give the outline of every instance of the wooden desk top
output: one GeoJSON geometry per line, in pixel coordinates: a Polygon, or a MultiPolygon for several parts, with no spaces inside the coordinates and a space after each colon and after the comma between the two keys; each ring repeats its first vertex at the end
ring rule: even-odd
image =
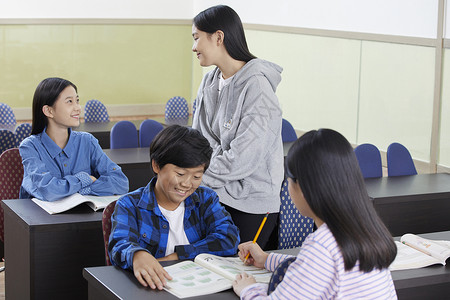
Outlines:
{"type": "Polygon", "coordinates": [[[34,226],[42,228],[47,226],[64,225],[69,225],[74,223],[93,222],[101,222],[102,216],[102,211],[94,212],[87,204],[82,204],[68,211],[58,214],[51,215],[29,199],[17,199],[15,200],[2,200],[2,206],[6,211],[10,210],[20,217],[23,222],[28,226],[34,226]]]}
{"type": "MultiPolygon", "coordinates": [[[[89,283],[90,288],[92,287],[101,292],[101,295],[106,299],[179,299],[169,293],[164,291],[156,291],[144,288],[137,281],[132,273],[113,266],[105,266],[103,267],[97,267],[85,268],[83,271],[83,276],[89,283]]],[[[435,290],[434,286],[439,284],[450,285],[450,264],[446,266],[438,265],[417,269],[393,271],[391,273],[397,292],[408,299],[419,287],[429,288],[439,294],[441,292],[435,290]]],[[[420,234],[425,238],[433,239],[437,240],[441,239],[450,240],[450,231],[436,233],[420,234]]],[[[228,290],[213,295],[214,299],[238,299],[232,290],[228,290]]],[[[278,250],[275,252],[285,252],[294,256],[298,251],[298,249],[287,249],[285,250],[278,250]]],[[[211,299],[212,295],[205,295],[194,299],[211,299]]],[[[176,261],[170,262],[162,262],[164,266],[176,263],[176,261]]],[[[434,295],[430,294],[432,300],[434,295]]]]}
{"type": "MultiPolygon", "coordinates": [[[[90,132],[88,133],[106,132],[110,132],[111,128],[117,123],[120,121],[111,121],[109,122],[82,122],[78,127],[74,127],[73,130],[79,131],[90,132]]],[[[130,120],[136,127],[138,131],[141,124],[143,120],[130,120]]]]}
{"type": "Polygon", "coordinates": [[[369,196],[378,203],[389,201],[395,198],[397,202],[423,200],[425,194],[427,198],[433,199],[450,198],[450,174],[444,173],[437,173],[435,174],[425,174],[406,176],[388,177],[365,179],[366,186],[369,196]]]}
{"type": "MultiPolygon", "coordinates": [[[[391,272],[395,285],[396,289],[414,288],[429,285],[444,283],[450,286],[450,263],[445,266],[439,265],[435,265],[423,268],[407,270],[399,270],[391,272]]],[[[450,231],[444,231],[442,232],[429,233],[423,234],[419,234],[420,236],[428,239],[437,240],[450,240],[450,231]]],[[[400,237],[396,237],[395,240],[400,240],[400,237]]]]}
{"type": "Polygon", "coordinates": [[[112,161],[121,166],[127,164],[138,164],[136,163],[150,164],[150,160],[149,147],[143,148],[133,148],[111,149],[102,149],[105,153],[112,161]]]}
{"type": "MultiPolygon", "coordinates": [[[[119,165],[128,164],[146,163],[150,163],[149,147],[142,148],[138,147],[139,148],[133,148],[111,149],[103,149],[106,155],[114,162],[119,165]]],[[[293,143],[284,143],[283,148],[285,155],[286,155],[293,143]]]]}
{"type": "MultiPolygon", "coordinates": [[[[101,267],[83,268],[83,277],[88,281],[89,287],[89,299],[94,299],[91,296],[91,288],[94,288],[100,294],[96,294],[95,299],[155,299],[161,300],[172,299],[180,299],[166,291],[153,290],[142,286],[140,284],[131,272],[112,266],[105,266],[101,267]]],[[[215,300],[220,300],[239,299],[232,290],[227,290],[213,295],[215,300]]],[[[207,300],[211,299],[212,295],[203,295],[205,296],[195,297],[195,299],[202,299],[207,300]]],[[[167,261],[165,262],[161,262],[161,265],[168,266],[179,261],[167,261]]]]}

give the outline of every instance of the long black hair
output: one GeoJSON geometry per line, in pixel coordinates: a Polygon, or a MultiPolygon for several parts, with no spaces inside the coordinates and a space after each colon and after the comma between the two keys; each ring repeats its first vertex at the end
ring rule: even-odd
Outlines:
{"type": "Polygon", "coordinates": [[[197,130],[189,127],[177,125],[173,125],[164,129],[155,137],[150,146],[150,160],[155,162],[161,170],[166,164],[172,164],[182,168],[192,168],[204,165],[204,171],[208,168],[212,154],[212,149],[208,140],[197,130]]]}
{"type": "Polygon", "coordinates": [[[352,147],[348,141],[339,133],[330,129],[312,130],[300,137],[290,149],[287,158],[288,176],[298,183],[309,206],[316,216],[326,223],[336,239],[344,257],[345,270],[351,270],[359,259],[361,271],[368,272],[375,268],[380,269],[389,267],[396,255],[397,249],[391,235],[384,224],[378,216],[368,196],[360,169],[352,147]]]}
{"type": "Polygon", "coordinates": [[[207,33],[212,34],[219,30],[224,31],[224,45],[229,55],[234,59],[247,62],[257,57],[251,54],[248,48],[242,23],[237,13],[230,7],[223,5],[218,5],[209,8],[201,12],[193,19],[193,23],[196,28],[207,33]]]}
{"type": "Polygon", "coordinates": [[[48,124],[47,116],[43,113],[42,109],[45,105],[52,106],[58,98],[60,94],[66,87],[71,86],[77,91],[77,87],[69,81],[61,78],[54,77],[52,78],[47,78],[40,82],[35,91],[33,99],[32,116],[32,130],[31,134],[37,134],[41,133],[48,124]]]}

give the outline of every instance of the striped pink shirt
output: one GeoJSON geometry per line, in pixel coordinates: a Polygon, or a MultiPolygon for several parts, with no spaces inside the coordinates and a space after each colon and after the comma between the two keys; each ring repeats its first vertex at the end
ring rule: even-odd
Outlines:
{"type": "MultiPolygon", "coordinates": [[[[313,233],[309,235],[303,244],[297,258],[288,268],[284,278],[272,294],[267,295],[267,284],[254,284],[247,287],[241,292],[241,299],[339,299],[397,299],[395,288],[390,273],[388,269],[379,270],[375,269],[368,273],[359,272],[359,262],[351,271],[345,271],[343,256],[333,235],[325,223],[313,233]]],[[[272,252],[268,257],[265,267],[272,272],[279,263],[288,256],[272,252]]]]}

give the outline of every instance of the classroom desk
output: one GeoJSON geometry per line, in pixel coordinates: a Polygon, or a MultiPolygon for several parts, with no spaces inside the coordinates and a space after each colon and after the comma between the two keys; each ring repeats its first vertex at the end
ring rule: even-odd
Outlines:
{"type": "MultiPolygon", "coordinates": [[[[435,265],[424,268],[407,270],[400,270],[391,272],[399,299],[448,299],[450,294],[450,263],[445,266],[439,265],[435,265]]],[[[423,234],[418,234],[422,237],[435,240],[450,240],[450,231],[441,231],[443,232],[438,232],[423,234]]],[[[399,240],[400,236],[394,239],[399,240]]]]}
{"type": "Polygon", "coordinates": [[[418,234],[421,233],[436,232],[450,230],[450,174],[444,173],[439,173],[435,174],[426,174],[407,176],[375,178],[365,180],[367,190],[377,212],[393,236],[399,236],[409,232],[418,234]]]}
{"type": "MultiPolygon", "coordinates": [[[[122,168],[122,170],[129,180],[130,186],[130,192],[140,187],[147,185],[150,180],[154,175],[150,165],[149,147],[144,148],[134,148],[112,149],[102,149],[110,159],[117,164],[122,168]]],[[[285,157],[293,143],[284,143],[283,146],[285,157]]]]}
{"type": "MultiPolygon", "coordinates": [[[[80,123],[80,127],[72,128],[77,131],[82,131],[91,133],[95,137],[97,138],[102,149],[110,149],[110,132],[112,128],[118,121],[112,121],[110,122],[87,122],[80,123]]],[[[139,129],[140,125],[143,120],[132,120],[131,122],[135,125],[139,135],[139,129]]]]}
{"type": "MultiPolygon", "coordinates": [[[[102,267],[91,267],[83,269],[83,276],[87,280],[89,289],[89,299],[101,300],[106,299],[153,299],[157,300],[178,299],[178,298],[165,291],[157,291],[145,288],[140,285],[132,273],[113,266],[104,266],[102,267]]],[[[450,291],[450,266],[448,263],[447,266],[437,265],[419,269],[395,271],[391,272],[394,283],[397,293],[399,299],[441,299],[448,298],[450,291]]],[[[450,240],[450,231],[427,234],[421,234],[424,238],[450,240]]],[[[232,290],[228,290],[214,294],[213,299],[239,299],[232,290]]],[[[292,249],[276,251],[295,255],[298,250],[292,249]]],[[[195,297],[195,299],[211,299],[212,295],[206,295],[201,297],[195,297]]],[[[171,262],[162,262],[163,267],[177,262],[173,261],[171,262]]]]}
{"type": "Polygon", "coordinates": [[[130,191],[134,191],[136,189],[147,185],[151,179],[154,175],[150,165],[149,147],[143,148],[134,148],[112,149],[102,149],[110,159],[121,167],[123,172],[127,177],[129,179],[130,191]]]}
{"type": "Polygon", "coordinates": [[[50,215],[29,199],[22,199],[18,200],[3,200],[1,204],[4,210],[5,242],[5,285],[6,299],[86,299],[88,294],[87,282],[83,278],[82,273],[83,267],[105,265],[104,247],[101,222],[102,212],[95,212],[85,204],[60,214],[50,215]]]}

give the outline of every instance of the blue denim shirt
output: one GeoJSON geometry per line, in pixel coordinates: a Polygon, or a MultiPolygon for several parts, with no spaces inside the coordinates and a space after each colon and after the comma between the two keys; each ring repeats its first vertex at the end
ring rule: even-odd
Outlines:
{"type": "Polygon", "coordinates": [[[19,149],[24,167],[24,176],[20,192],[20,198],[36,198],[48,201],[54,201],[78,192],[82,194],[101,195],[123,194],[127,193],[129,188],[129,182],[119,166],[110,160],[100,147],[96,138],[88,133],[69,130],[69,139],[67,145],[62,149],[46,134],[46,127],[43,132],[26,138],[20,145],[19,149]],[[95,176],[97,180],[93,182],[89,175],[95,176]]]}
{"type": "MultiPolygon", "coordinates": [[[[159,209],[155,195],[154,188],[157,179],[156,177],[147,185],[118,199],[112,218],[112,231],[110,237],[108,249],[112,264],[125,269],[132,269],[134,253],[139,250],[144,250],[150,253],[157,259],[165,256],[169,230],[169,224],[159,209]]],[[[234,224],[230,215],[220,203],[217,194],[209,188],[200,186],[194,193],[185,199],[184,230],[190,244],[176,246],[175,251],[180,259],[192,259],[200,253],[208,253],[223,256],[235,255],[240,240],[238,229],[234,224]]]]}

